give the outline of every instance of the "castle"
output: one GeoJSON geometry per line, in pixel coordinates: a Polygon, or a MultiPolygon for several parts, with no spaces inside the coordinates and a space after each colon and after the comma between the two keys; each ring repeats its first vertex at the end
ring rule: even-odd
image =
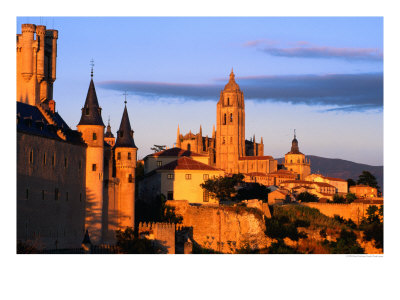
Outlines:
{"type": "Polygon", "coordinates": [[[79,247],[86,232],[93,243],[113,242],[116,229],[134,225],[135,205],[135,173],[138,149],[135,144],[127,109],[126,100],[116,141],[109,125],[104,132],[105,127],[93,80],[93,68],[85,102],[81,111],[81,117],[76,130],[71,129],[56,110],[56,103],[53,97],[53,85],[56,78],[56,65],[58,32],[41,25],[23,24],[21,34],[17,34],[17,213],[17,240],[26,241],[34,241],[39,248],[64,248],[79,247]]]}

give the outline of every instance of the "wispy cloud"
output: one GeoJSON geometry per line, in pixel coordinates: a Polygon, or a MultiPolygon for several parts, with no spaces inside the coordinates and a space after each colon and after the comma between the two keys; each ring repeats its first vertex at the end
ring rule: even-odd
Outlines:
{"type": "Polygon", "coordinates": [[[273,56],[297,58],[329,59],[341,59],[358,61],[362,60],[367,61],[383,61],[383,54],[382,50],[375,48],[362,48],[340,47],[335,47],[314,45],[307,41],[283,42],[279,42],[274,40],[264,39],[250,40],[242,45],[246,47],[254,47],[263,52],[273,56]]]}
{"type": "Polygon", "coordinates": [[[378,61],[382,61],[383,57],[383,53],[379,50],[374,48],[347,48],[325,47],[301,47],[283,48],[265,47],[260,50],[273,56],[289,57],[306,58],[344,59],[347,60],[359,60],[378,61]]]}
{"type": "MultiPolygon", "coordinates": [[[[383,107],[383,73],[378,73],[366,74],[348,74],[314,75],[270,76],[236,77],[237,81],[245,95],[245,99],[250,99],[256,101],[284,102],[294,104],[337,106],[337,108],[328,108],[332,111],[362,111],[374,109],[379,109],[383,107]]],[[[107,81],[97,84],[102,88],[121,91],[127,90],[131,93],[146,96],[164,98],[180,98],[184,100],[218,100],[220,93],[228,79],[220,79],[211,84],[188,84],[130,81],[107,81]]]]}

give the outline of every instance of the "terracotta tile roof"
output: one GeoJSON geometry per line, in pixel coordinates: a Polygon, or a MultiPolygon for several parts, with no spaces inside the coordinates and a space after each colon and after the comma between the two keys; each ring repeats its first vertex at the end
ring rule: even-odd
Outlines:
{"type": "Polygon", "coordinates": [[[324,196],[331,196],[335,193],[328,193],[320,192],[318,193],[324,196]]]}
{"type": "Polygon", "coordinates": [[[347,182],[347,181],[343,179],[330,177],[322,176],[323,178],[333,181],[338,181],[347,182]]]}
{"type": "Polygon", "coordinates": [[[187,157],[182,157],[180,158],[156,169],[156,171],[161,170],[198,170],[217,171],[222,171],[221,169],[215,168],[206,164],[199,162],[187,157]]]}
{"type": "Polygon", "coordinates": [[[251,176],[258,176],[267,177],[268,175],[267,173],[257,172],[250,172],[252,173],[247,173],[244,175],[251,176]]]}
{"type": "Polygon", "coordinates": [[[239,157],[239,160],[270,160],[274,158],[271,156],[246,156],[244,157],[239,157]]]}
{"type": "Polygon", "coordinates": [[[155,153],[146,156],[149,157],[163,157],[168,156],[173,157],[192,156],[192,157],[197,156],[208,156],[206,155],[205,155],[190,151],[191,150],[184,150],[180,148],[176,147],[172,148],[155,153]]]}
{"type": "Polygon", "coordinates": [[[363,184],[360,185],[350,186],[350,188],[359,188],[357,187],[363,188],[367,187],[370,188],[374,188],[366,185],[361,185],[363,184]]]}
{"type": "Polygon", "coordinates": [[[291,184],[289,183],[305,184],[310,185],[315,184],[322,187],[333,187],[333,186],[327,183],[319,182],[308,181],[300,180],[288,180],[290,181],[285,181],[280,184],[291,184]]]}
{"type": "Polygon", "coordinates": [[[282,189],[278,189],[272,192],[269,193],[273,193],[277,192],[284,195],[288,195],[289,193],[289,191],[287,190],[282,189]]]}

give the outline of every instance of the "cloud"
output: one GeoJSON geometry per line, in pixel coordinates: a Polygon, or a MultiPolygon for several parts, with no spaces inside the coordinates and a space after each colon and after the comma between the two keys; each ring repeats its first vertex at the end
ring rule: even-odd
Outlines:
{"type": "Polygon", "coordinates": [[[272,46],[278,44],[279,42],[274,40],[266,39],[259,39],[257,40],[248,41],[242,44],[244,45],[242,46],[247,47],[252,47],[262,45],[272,46]]]}
{"type": "MultiPolygon", "coordinates": [[[[245,99],[261,102],[281,102],[295,104],[337,106],[337,108],[328,108],[332,111],[362,111],[383,108],[383,73],[367,73],[365,74],[347,74],[313,75],[269,76],[237,77],[236,80],[244,94],[245,99]]],[[[131,93],[149,97],[168,98],[180,98],[185,101],[208,100],[218,100],[220,93],[228,79],[219,79],[210,84],[190,84],[126,81],[105,81],[98,84],[101,88],[120,91],[127,91],[131,93]]]]}
{"type": "Polygon", "coordinates": [[[303,47],[281,48],[265,47],[260,50],[264,52],[273,56],[287,57],[304,58],[315,58],[319,59],[323,58],[328,59],[362,60],[373,61],[383,61],[383,54],[380,50],[373,48],[347,48],[325,47],[303,47]]]}

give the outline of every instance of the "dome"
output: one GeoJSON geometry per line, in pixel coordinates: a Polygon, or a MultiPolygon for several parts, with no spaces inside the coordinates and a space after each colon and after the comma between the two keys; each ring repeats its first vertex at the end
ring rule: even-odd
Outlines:
{"type": "Polygon", "coordinates": [[[232,68],[231,74],[230,72],[230,77],[229,81],[225,86],[224,91],[229,91],[233,92],[240,91],[239,85],[235,82],[235,76],[232,68]]]}

